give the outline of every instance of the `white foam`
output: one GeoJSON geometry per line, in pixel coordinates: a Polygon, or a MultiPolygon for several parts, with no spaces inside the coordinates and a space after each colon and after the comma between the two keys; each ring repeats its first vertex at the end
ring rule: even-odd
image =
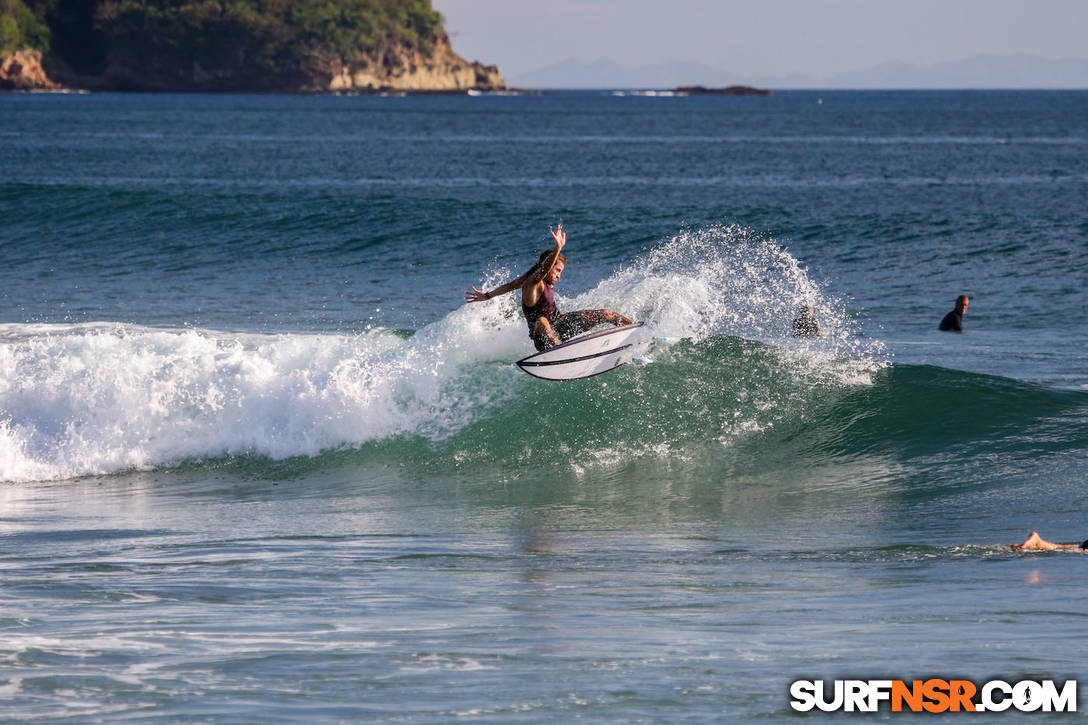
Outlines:
{"type": "Polygon", "coordinates": [[[9,324],[0,336],[0,481],[46,480],[153,467],[190,459],[254,453],[280,459],[407,433],[439,439],[459,429],[490,403],[503,397],[508,386],[489,381],[489,374],[514,376],[507,366],[481,367],[478,363],[516,357],[522,323],[502,316],[498,306],[482,311],[459,310],[408,339],[380,329],[359,335],[241,335],[198,330],[165,330],[105,324],[14,329],[9,324]],[[454,385],[466,365],[473,368],[474,385],[454,385]]]}

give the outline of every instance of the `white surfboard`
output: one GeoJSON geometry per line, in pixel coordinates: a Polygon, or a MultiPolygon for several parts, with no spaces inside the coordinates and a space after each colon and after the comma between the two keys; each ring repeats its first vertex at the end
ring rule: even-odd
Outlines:
{"type": "Polygon", "coordinates": [[[589,377],[606,372],[625,363],[624,352],[634,344],[644,323],[639,322],[581,336],[529,356],[515,363],[525,372],[539,378],[551,380],[571,380],[589,377]]]}

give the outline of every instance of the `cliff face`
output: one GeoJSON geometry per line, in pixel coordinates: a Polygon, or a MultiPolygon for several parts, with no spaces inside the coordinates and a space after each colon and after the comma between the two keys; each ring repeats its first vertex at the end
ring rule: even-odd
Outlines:
{"type": "Polygon", "coordinates": [[[313,58],[305,58],[271,69],[244,56],[228,62],[204,56],[170,62],[160,58],[147,58],[147,62],[139,63],[129,54],[110,54],[105,70],[100,76],[62,77],[68,83],[99,90],[162,91],[217,91],[327,92],[360,91],[456,92],[471,90],[503,90],[507,88],[499,67],[467,61],[456,53],[444,35],[429,43],[427,48],[411,43],[391,44],[379,50],[360,50],[349,63],[338,60],[323,62],[313,58]]]}
{"type": "Polygon", "coordinates": [[[56,90],[62,86],[49,79],[42,66],[42,53],[36,50],[23,49],[16,51],[0,62],[0,89],[11,90],[56,90]]]}
{"type": "Polygon", "coordinates": [[[132,63],[130,58],[113,56],[101,77],[76,79],[86,87],[111,90],[190,91],[242,91],[246,90],[292,92],[386,91],[451,92],[471,90],[503,90],[507,88],[499,67],[467,61],[455,52],[445,37],[433,41],[429,49],[405,43],[375,51],[361,52],[352,62],[330,61],[326,63],[307,61],[270,73],[250,63],[222,64],[202,63],[199,59],[183,64],[148,63],[140,67],[132,63]]]}
{"type": "Polygon", "coordinates": [[[499,67],[494,65],[486,66],[476,62],[470,63],[454,52],[446,37],[436,40],[429,54],[416,47],[405,47],[380,54],[368,54],[348,65],[330,64],[328,76],[317,74],[315,90],[377,90],[382,89],[416,91],[459,91],[472,89],[487,90],[503,90],[507,88],[499,67]]]}
{"type": "Polygon", "coordinates": [[[182,91],[228,91],[327,92],[360,91],[457,92],[471,90],[503,90],[507,88],[499,67],[467,61],[456,53],[445,39],[440,39],[429,51],[407,44],[374,52],[363,53],[350,63],[331,61],[327,63],[304,62],[295,67],[272,73],[244,64],[232,66],[204,64],[199,61],[183,64],[156,64],[137,67],[126,58],[111,57],[104,73],[98,77],[63,78],[71,83],[101,90],[182,91]]]}

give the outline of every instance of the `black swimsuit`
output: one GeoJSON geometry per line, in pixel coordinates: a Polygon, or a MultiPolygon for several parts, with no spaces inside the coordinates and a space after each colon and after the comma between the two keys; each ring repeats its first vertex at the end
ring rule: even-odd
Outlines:
{"type": "Polygon", "coordinates": [[[554,286],[545,284],[543,291],[538,297],[536,304],[532,307],[528,306],[523,303],[522,307],[529,329],[531,337],[537,321],[540,317],[546,319],[554,326],[556,318],[560,315],[554,300],[554,286]]]}
{"type": "Polygon", "coordinates": [[[581,310],[564,314],[560,314],[554,300],[554,287],[546,284],[535,305],[531,307],[523,304],[522,308],[529,328],[529,336],[539,352],[555,345],[555,341],[547,334],[537,334],[535,329],[537,321],[542,318],[547,319],[560,341],[565,341],[582,333],[603,321],[599,311],[581,310]]]}

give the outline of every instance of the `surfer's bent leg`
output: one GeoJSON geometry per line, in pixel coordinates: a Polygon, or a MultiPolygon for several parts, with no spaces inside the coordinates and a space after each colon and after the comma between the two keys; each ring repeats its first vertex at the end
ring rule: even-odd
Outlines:
{"type": "Polygon", "coordinates": [[[617,326],[633,323],[631,319],[607,309],[597,309],[595,310],[582,310],[562,315],[556,319],[555,328],[561,340],[565,340],[585,332],[598,325],[607,323],[617,326]]]}
{"type": "Polygon", "coordinates": [[[560,340],[565,341],[583,333],[600,322],[598,321],[594,322],[590,317],[594,311],[581,310],[560,315],[556,318],[554,328],[560,340]]]}
{"type": "Polygon", "coordinates": [[[555,345],[559,344],[560,339],[547,318],[541,317],[535,322],[530,336],[537,350],[541,351],[555,345]]]}
{"type": "Polygon", "coordinates": [[[606,321],[616,326],[627,325],[634,324],[632,319],[614,312],[608,309],[600,310],[600,311],[605,317],[606,321]]]}

